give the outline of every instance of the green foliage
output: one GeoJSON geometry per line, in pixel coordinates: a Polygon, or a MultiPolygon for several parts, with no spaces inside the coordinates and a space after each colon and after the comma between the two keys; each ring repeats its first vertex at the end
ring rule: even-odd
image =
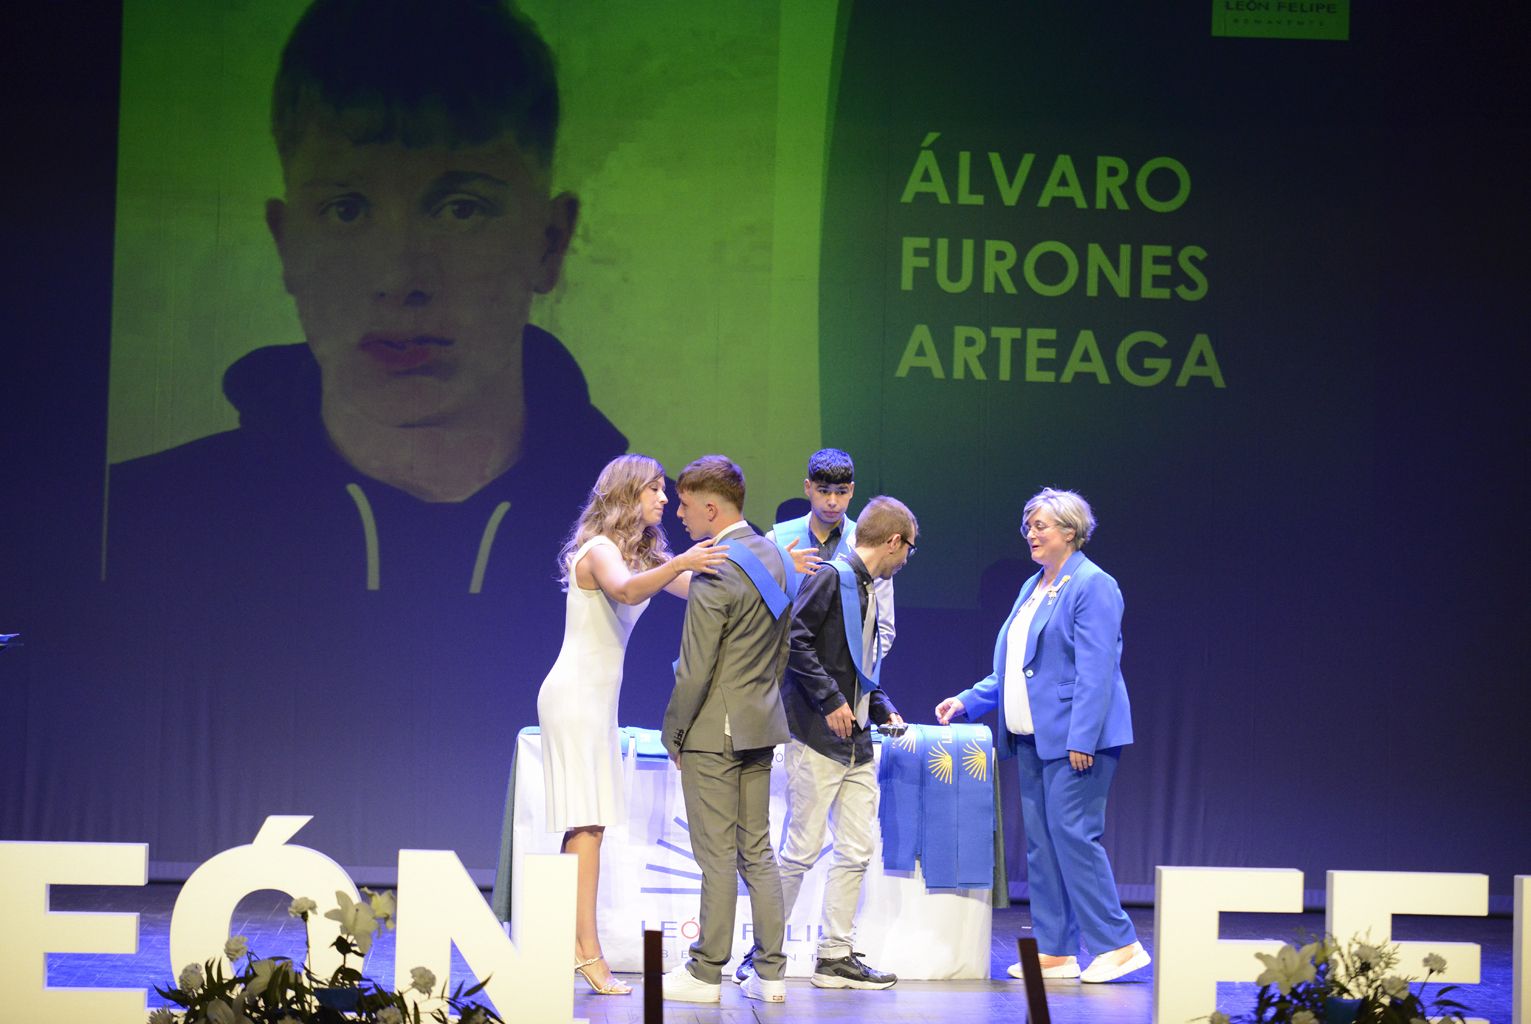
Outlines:
{"type": "MultiPolygon", "coordinates": [[[[447,1024],[451,1014],[467,1024],[505,1024],[497,1012],[471,999],[484,989],[484,981],[467,989],[460,983],[449,995],[444,985],[433,995],[434,976],[417,968],[416,982],[410,989],[418,998],[412,999],[404,992],[387,990],[348,964],[349,957],[365,955],[379,920],[392,924],[392,894],[371,895],[370,913],[354,914],[356,905],[342,900],[342,907],[325,915],[342,920],[341,933],[331,945],[341,954],[341,963],[328,978],[317,977],[305,966],[299,970],[287,957],[258,959],[241,937],[232,938],[225,952],[244,964],[226,977],[221,957],[185,967],[174,987],[155,988],[156,993],[180,1009],[159,1009],[150,1013],[147,1024],[341,1024],[360,1021],[369,1024],[447,1024]],[[433,998],[440,1004],[423,1017],[418,997],[433,998]]],[[[312,901],[294,900],[291,914],[307,923],[312,901]]]]}
{"type": "Polygon", "coordinates": [[[1445,970],[1445,960],[1433,953],[1424,959],[1425,976],[1419,981],[1398,973],[1399,951],[1395,944],[1374,944],[1357,935],[1344,947],[1328,936],[1299,948],[1286,944],[1277,954],[1255,954],[1267,968],[1256,980],[1260,987],[1251,1013],[1230,1017],[1216,1010],[1206,1019],[1212,1024],[1325,1024],[1336,1013],[1345,1017],[1352,1009],[1355,1024],[1413,1024],[1430,1019],[1463,1024],[1468,1008],[1452,997],[1457,986],[1438,986],[1433,999],[1426,998],[1431,978],[1445,970]]]}

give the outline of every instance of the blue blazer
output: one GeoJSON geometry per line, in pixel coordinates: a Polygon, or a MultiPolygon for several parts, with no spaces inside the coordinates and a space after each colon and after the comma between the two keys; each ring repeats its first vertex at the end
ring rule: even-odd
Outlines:
{"type": "MultiPolygon", "coordinates": [[[[1030,626],[1023,665],[1039,756],[1045,759],[1063,758],[1070,749],[1091,755],[1101,749],[1130,744],[1133,740],[1128,696],[1120,667],[1123,600],[1116,581],[1080,552],[1075,552],[1064,564],[1055,582],[1056,596],[1044,595],[1030,626]]],[[[1000,718],[996,745],[1002,758],[1014,755],[1015,739],[1003,719],[1005,686],[1021,681],[1006,680],[1007,640],[1012,619],[1042,580],[1040,570],[1022,587],[1014,607],[998,632],[993,673],[958,695],[968,719],[975,720],[998,706],[1000,718]]]]}

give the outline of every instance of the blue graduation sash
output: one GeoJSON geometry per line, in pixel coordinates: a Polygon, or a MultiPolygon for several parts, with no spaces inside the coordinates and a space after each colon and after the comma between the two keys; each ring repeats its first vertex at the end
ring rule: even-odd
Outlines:
{"type": "Polygon", "coordinates": [[[876,688],[880,679],[881,659],[877,661],[870,676],[865,671],[862,644],[863,619],[861,615],[861,599],[859,583],[854,568],[839,558],[831,563],[839,574],[840,600],[847,643],[863,692],[876,688]]]}
{"type": "Polygon", "coordinates": [[[774,617],[778,618],[790,607],[797,588],[797,576],[789,559],[784,558],[784,573],[789,590],[784,590],[752,551],[742,543],[731,543],[725,538],[720,542],[727,546],[727,558],[741,569],[752,582],[774,617]]]}
{"type": "Polygon", "coordinates": [[[960,816],[958,807],[956,778],[960,770],[953,753],[957,747],[956,736],[957,726],[925,726],[928,731],[921,800],[921,861],[926,888],[954,888],[958,885],[957,857],[960,816]]]}
{"type": "Polygon", "coordinates": [[[880,794],[878,812],[883,844],[884,869],[891,871],[913,872],[920,849],[921,812],[920,805],[925,759],[925,732],[923,726],[912,725],[900,736],[882,738],[878,775],[880,794]]]}
{"type": "Polygon", "coordinates": [[[965,888],[989,889],[993,886],[995,853],[994,838],[995,809],[993,780],[990,775],[994,765],[992,736],[988,727],[983,725],[967,724],[957,726],[954,744],[957,820],[956,885],[965,888]]]}

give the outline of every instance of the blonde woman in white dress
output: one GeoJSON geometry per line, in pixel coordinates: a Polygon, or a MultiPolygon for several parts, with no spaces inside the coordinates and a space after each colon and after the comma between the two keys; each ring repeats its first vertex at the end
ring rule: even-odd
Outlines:
{"type": "Polygon", "coordinates": [[[598,995],[627,995],[632,989],[613,977],[602,956],[596,916],[600,848],[605,827],[624,816],[617,710],[627,638],[650,598],[662,590],[686,598],[691,572],[714,572],[728,549],[707,539],[672,558],[659,525],[667,502],[663,466],[643,455],[623,455],[604,467],[558,559],[566,592],[566,623],[561,651],[539,690],[538,713],[543,748],[548,830],[563,832],[562,850],[578,857],[575,969],[598,995]]]}

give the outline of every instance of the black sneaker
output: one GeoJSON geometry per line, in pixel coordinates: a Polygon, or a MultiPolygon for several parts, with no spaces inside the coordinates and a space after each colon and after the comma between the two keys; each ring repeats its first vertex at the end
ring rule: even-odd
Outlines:
{"type": "Polygon", "coordinates": [[[894,985],[898,979],[894,974],[875,971],[859,959],[859,954],[853,953],[845,957],[836,959],[819,958],[810,981],[817,988],[885,989],[894,985]]]}
{"type": "Polygon", "coordinates": [[[754,947],[750,948],[744,955],[733,976],[736,983],[741,985],[751,976],[755,973],[753,962],[754,947]]]}

